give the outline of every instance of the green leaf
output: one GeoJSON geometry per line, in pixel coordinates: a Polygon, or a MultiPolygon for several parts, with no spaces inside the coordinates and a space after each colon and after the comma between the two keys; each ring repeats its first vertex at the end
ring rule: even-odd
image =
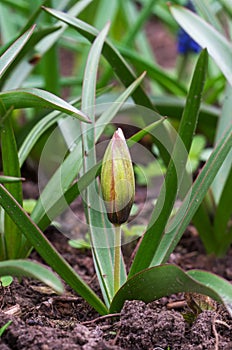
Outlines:
{"type": "Polygon", "coordinates": [[[175,19],[184,30],[202,47],[207,49],[209,53],[215,61],[230,84],[232,86],[232,46],[230,42],[222,35],[210,25],[198,16],[191,11],[181,7],[173,5],[169,7],[172,14],[175,19]]]}
{"type": "MultiPolygon", "coordinates": [[[[78,140],[79,131],[75,127],[74,123],[70,124],[70,119],[67,124],[75,131],[75,139],[72,141],[77,145],[67,157],[62,165],[57,171],[56,175],[54,174],[43,191],[39,200],[33,212],[32,217],[35,222],[41,227],[45,228],[44,224],[42,224],[43,218],[51,218],[51,221],[57,216],[55,207],[64,208],[67,206],[65,198],[63,197],[67,189],[76,176],[79,170],[78,163],[82,158],[80,142],[78,140]],[[51,193],[53,194],[51,200],[51,193]]],[[[53,112],[42,119],[31,131],[25,140],[19,152],[19,156],[21,165],[32,148],[36,141],[46,129],[63,116],[57,112],[53,112]]],[[[119,97],[98,119],[96,123],[96,140],[98,140],[103,131],[106,124],[110,122],[117,112],[122,106],[125,101],[139,84],[140,84],[144,76],[144,73],[139,78],[128,87],[119,97]]],[[[150,129],[154,128],[160,121],[153,123],[150,127],[150,129]]],[[[142,135],[138,138],[141,139],[142,135]]]]}
{"type": "Polygon", "coordinates": [[[18,0],[16,4],[14,0],[1,0],[2,3],[10,6],[13,6],[16,11],[17,8],[17,11],[21,11],[22,13],[23,14],[28,13],[29,8],[28,7],[28,3],[24,0],[18,0]]]}
{"type": "Polygon", "coordinates": [[[40,264],[27,260],[15,259],[17,260],[9,260],[0,262],[0,276],[3,276],[7,274],[18,277],[29,277],[37,279],[46,284],[59,294],[61,294],[65,291],[63,285],[58,277],[52,272],[47,268],[40,264]]]}
{"type": "Polygon", "coordinates": [[[12,322],[11,320],[9,321],[4,325],[0,328],[0,338],[6,330],[10,325],[12,322]]]}
{"type": "MultiPolygon", "coordinates": [[[[39,56],[43,56],[58,40],[61,36],[67,27],[67,25],[63,23],[59,23],[60,29],[56,27],[51,27],[39,30],[32,38],[33,40],[33,46],[36,52],[39,56]],[[56,32],[48,35],[48,31],[52,32],[56,32]]],[[[19,65],[18,65],[4,86],[4,90],[19,88],[34,68],[34,65],[28,65],[28,62],[24,61],[19,65]]],[[[74,4],[67,12],[71,15],[76,16],[93,0],[81,0],[74,4]]],[[[31,21],[35,22],[37,15],[39,14],[37,10],[41,10],[41,3],[39,8],[37,8],[36,11],[29,20],[28,23],[30,24],[31,21]]],[[[46,1],[42,2],[45,6],[46,1]]]]}
{"type": "MultiPolygon", "coordinates": [[[[59,28],[53,26],[53,27],[46,28],[34,31],[30,38],[30,40],[26,43],[12,63],[10,69],[6,71],[3,78],[1,82],[2,91],[6,91],[14,89],[20,87],[28,73],[35,67],[36,60],[40,60],[41,56],[37,51],[35,54],[36,48],[35,50],[35,45],[42,39],[55,31],[57,31],[59,28]],[[34,59],[35,63],[33,64],[34,59]]],[[[0,51],[5,51],[5,47],[2,47],[0,51]]],[[[14,40],[11,41],[14,43],[14,40]]],[[[9,44],[5,45],[6,46],[9,44]]]]}
{"type": "MultiPolygon", "coordinates": [[[[36,215],[35,219],[37,224],[40,228],[45,229],[51,222],[54,219],[64,211],[67,207],[82,191],[88,187],[91,183],[100,173],[101,165],[101,161],[94,166],[86,173],[66,191],[64,192],[62,197],[54,203],[47,212],[41,209],[41,213],[36,215]]],[[[140,141],[142,137],[150,132],[162,122],[165,118],[153,123],[149,126],[133,135],[132,137],[127,140],[128,146],[130,147],[136,142],[140,141]]]]}
{"type": "MultiPolygon", "coordinates": [[[[232,122],[232,116],[231,112],[232,108],[232,88],[228,83],[227,85],[224,98],[222,110],[220,118],[219,118],[216,130],[216,135],[214,143],[216,145],[217,143],[223,135],[227,128],[232,122]]],[[[227,180],[228,174],[229,174],[232,162],[232,150],[231,150],[224,162],[221,168],[215,178],[211,186],[215,202],[218,204],[221,195],[225,184],[227,180]]]]}
{"type": "Polygon", "coordinates": [[[141,300],[145,302],[151,302],[165,296],[181,292],[192,292],[210,296],[212,298],[223,303],[232,317],[232,285],[227,281],[211,273],[198,270],[191,270],[186,273],[181,269],[174,265],[163,265],[144,270],[136,274],[125,283],[117,293],[112,301],[110,308],[110,312],[113,313],[120,312],[126,300],[141,300]]]}
{"type": "Polygon", "coordinates": [[[0,286],[2,286],[4,288],[9,286],[13,281],[13,280],[12,276],[8,276],[7,275],[0,277],[0,286]]]}
{"type": "Polygon", "coordinates": [[[197,12],[201,14],[205,20],[209,23],[216,29],[220,32],[223,32],[223,29],[220,23],[220,22],[216,16],[216,14],[214,10],[214,8],[218,8],[216,6],[212,6],[212,4],[205,2],[201,0],[193,0],[193,2],[195,6],[198,11],[197,12]]]}
{"type": "MultiPolygon", "coordinates": [[[[116,74],[125,86],[127,87],[136,79],[131,69],[118,51],[109,41],[110,40],[105,40],[102,52],[104,56],[108,61],[111,65],[116,74]]],[[[43,9],[49,13],[53,16],[63,21],[80,32],[80,34],[87,38],[92,43],[98,34],[98,32],[95,28],[84,22],[65,13],[55,10],[43,7],[43,9]]],[[[149,97],[144,91],[142,87],[138,86],[136,90],[133,92],[132,96],[136,104],[149,108],[154,111],[154,107],[149,97]]],[[[166,150],[158,140],[156,140],[157,145],[160,151],[161,155],[167,164],[169,160],[169,155],[166,150]]],[[[170,140],[170,144],[171,142],[167,129],[163,126],[161,130],[164,134],[167,140],[170,140]]]]}
{"type": "Polygon", "coordinates": [[[230,0],[219,0],[219,1],[227,12],[232,19],[232,5],[230,0]]]}
{"type": "Polygon", "coordinates": [[[184,110],[178,132],[178,136],[175,143],[171,160],[167,170],[165,180],[162,186],[156,205],[154,209],[146,232],[140,244],[133,263],[128,276],[130,276],[149,266],[155,254],[163,235],[174,205],[177,193],[177,189],[184,179],[188,181],[188,177],[185,176],[185,168],[187,160],[187,155],[190,149],[192,140],[195,130],[198,117],[205,77],[208,57],[207,52],[203,50],[197,62],[184,110]]]}
{"type": "Polygon", "coordinates": [[[120,46],[119,48],[118,46],[119,51],[123,56],[123,57],[127,58],[134,64],[136,68],[143,71],[146,70],[147,74],[147,76],[154,80],[155,82],[160,84],[165,90],[172,93],[176,95],[185,96],[187,92],[185,87],[176,79],[171,77],[169,72],[168,73],[157,65],[154,64],[154,62],[146,60],[146,58],[145,58],[136,52],[131,49],[125,48],[120,46]]]}
{"type": "MultiPolygon", "coordinates": [[[[24,140],[19,150],[18,154],[19,158],[20,166],[21,167],[33,148],[41,136],[52,126],[59,121],[59,119],[63,118],[64,114],[60,112],[56,111],[54,111],[45,116],[39,121],[36,124],[30,131],[24,140]]],[[[80,102],[80,98],[78,98],[69,103],[75,106],[79,106],[80,102]]]]}
{"type": "MultiPolygon", "coordinates": [[[[218,120],[221,115],[221,110],[220,108],[202,103],[201,105],[197,129],[199,132],[204,134],[211,143],[213,143],[215,135],[218,120]]],[[[162,95],[164,96],[156,96],[152,98],[156,107],[161,115],[167,115],[171,120],[178,121],[180,120],[182,115],[185,103],[185,99],[181,98],[175,98],[177,97],[162,95]]]]}
{"type": "MultiPolygon", "coordinates": [[[[113,295],[113,252],[114,232],[111,225],[108,221],[101,203],[98,196],[96,199],[96,188],[98,188],[99,184],[95,179],[83,193],[83,201],[85,208],[87,221],[89,226],[91,240],[92,250],[96,272],[99,280],[104,299],[108,307],[113,295]],[[93,202],[94,204],[94,208],[92,208],[93,202]]],[[[85,69],[82,91],[82,109],[87,112],[94,125],[82,125],[82,140],[84,152],[83,159],[83,168],[82,175],[92,168],[92,166],[96,164],[95,143],[95,112],[94,108],[98,67],[101,53],[109,28],[109,24],[108,23],[98,35],[92,45],[89,53],[85,69]]]]}
{"type": "MultiPolygon", "coordinates": [[[[71,267],[64,259],[49,242],[37,226],[32,221],[29,216],[4,187],[0,183],[0,204],[6,211],[10,215],[12,219],[23,233],[30,243],[46,262],[49,265],[59,274],[62,279],[67,283],[78,293],[92,306],[101,314],[104,314],[108,312],[107,308],[93,291],[88,287],[71,267]]],[[[9,274],[9,269],[7,269],[7,274],[9,274]]]]}
{"type": "Polygon", "coordinates": [[[192,221],[204,245],[207,254],[210,254],[215,253],[215,240],[213,222],[212,224],[209,212],[209,211],[204,200],[203,201],[195,213],[192,219],[192,221]]]}
{"type": "Polygon", "coordinates": [[[156,265],[166,262],[169,256],[179,241],[186,228],[189,224],[195,213],[199,207],[203,200],[214,178],[221,166],[228,153],[232,147],[232,126],[230,126],[223,137],[214,150],[200,173],[194,183],[192,187],[187,195],[173,220],[172,225],[173,229],[169,232],[163,236],[162,240],[156,253],[151,264],[156,265]]]}
{"type": "Polygon", "coordinates": [[[0,58],[0,78],[1,78],[7,69],[15,59],[23,47],[27,42],[31,36],[34,30],[35,26],[34,26],[31,28],[16,40],[0,58]]]}
{"type": "Polygon", "coordinates": [[[31,107],[35,108],[37,107],[42,108],[50,108],[58,110],[68,114],[80,120],[88,123],[90,122],[87,116],[82,112],[78,110],[74,107],[60,98],[44,90],[34,88],[29,89],[21,89],[4,92],[0,93],[0,102],[4,105],[5,109],[9,109],[12,106],[14,106],[14,109],[27,108],[31,107]]]}
{"type": "MultiPolygon", "coordinates": [[[[13,128],[12,124],[11,115],[12,108],[11,107],[5,115],[1,115],[3,122],[1,130],[1,139],[2,161],[3,171],[5,176],[11,176],[20,178],[21,174],[18,157],[18,152],[13,128]]],[[[2,241],[4,246],[4,250],[2,247],[0,254],[5,255],[3,259],[14,259],[19,257],[20,248],[23,238],[18,228],[11,219],[8,215],[4,215],[4,231],[2,241]]],[[[22,182],[11,182],[5,185],[9,191],[20,204],[22,204],[22,182]]]]}
{"type": "Polygon", "coordinates": [[[6,176],[0,176],[0,183],[7,183],[20,182],[26,179],[20,177],[6,176]]]}
{"type": "Polygon", "coordinates": [[[217,206],[214,219],[214,223],[215,245],[215,251],[219,256],[223,256],[226,252],[229,247],[232,241],[232,237],[230,233],[229,235],[230,220],[232,213],[232,198],[231,194],[232,182],[232,165],[226,181],[217,206]]]}
{"type": "MultiPolygon", "coordinates": [[[[61,165],[53,175],[43,190],[31,215],[34,222],[38,224],[45,213],[50,216],[52,212],[51,208],[55,205],[56,202],[64,200],[63,206],[66,202],[64,196],[64,194],[77,176],[79,171],[82,164],[82,160],[80,156],[80,142],[74,149],[66,158],[61,165]]],[[[54,215],[52,215],[51,222],[54,218],[54,215]]]]}

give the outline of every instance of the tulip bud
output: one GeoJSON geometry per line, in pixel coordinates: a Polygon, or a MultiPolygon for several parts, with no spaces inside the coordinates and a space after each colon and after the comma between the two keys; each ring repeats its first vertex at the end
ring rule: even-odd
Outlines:
{"type": "Polygon", "coordinates": [[[101,185],[103,198],[106,206],[109,221],[115,225],[120,225],[128,220],[131,208],[134,201],[135,189],[135,181],[132,163],[129,151],[122,130],[119,128],[114,134],[109,144],[106,149],[103,159],[101,174],[101,185]]]}

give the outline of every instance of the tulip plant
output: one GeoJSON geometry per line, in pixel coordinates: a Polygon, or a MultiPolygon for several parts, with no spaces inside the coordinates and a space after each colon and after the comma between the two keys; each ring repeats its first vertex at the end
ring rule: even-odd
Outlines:
{"type": "MultiPolygon", "coordinates": [[[[198,211],[213,181],[230,151],[232,144],[232,125],[227,126],[194,183],[190,183],[186,167],[194,133],[199,128],[210,134],[214,131],[207,121],[210,116],[215,117],[215,111],[201,104],[208,68],[208,53],[206,49],[202,50],[196,62],[190,86],[186,87],[163,71],[156,69],[151,63],[128,51],[126,46],[136,35],[144,18],[144,11],[134,24],[133,29],[124,40],[124,46],[113,44],[107,37],[110,26],[109,22],[100,31],[75,16],[91,2],[83,0],[67,11],[63,11],[42,7],[47,17],[59,20],[58,26],[52,28],[48,39],[45,32],[35,32],[35,27],[30,27],[14,42],[6,48],[0,59],[1,77],[6,79],[1,84],[4,88],[0,94],[1,132],[4,177],[0,185],[0,204],[4,211],[4,221],[1,228],[1,258],[0,275],[28,275],[39,279],[43,273],[39,264],[37,271],[33,262],[26,259],[33,247],[54,271],[93,307],[101,314],[120,312],[125,300],[141,299],[148,302],[170,294],[181,292],[193,292],[207,295],[223,303],[232,316],[232,287],[229,282],[211,273],[199,270],[184,271],[175,265],[167,264],[168,259],[187,227],[198,211]],[[81,96],[69,104],[47,91],[35,89],[20,89],[7,91],[6,87],[11,83],[9,69],[14,64],[13,74],[27,61],[30,50],[30,37],[38,44],[42,37],[48,41],[36,47],[41,55],[55,44],[68,27],[73,39],[83,37],[91,44],[84,67],[81,96]],[[146,134],[151,136],[166,167],[165,178],[149,222],[142,237],[128,275],[120,247],[120,225],[127,220],[133,203],[135,187],[133,169],[129,152],[146,134]],[[45,237],[43,232],[72,202],[78,196],[82,196],[94,263],[102,294],[102,299],[88,286],[45,237]],[[67,143],[68,150],[62,163],[54,173],[41,193],[30,215],[23,209],[21,174],[20,169],[40,137],[57,124],[67,143]],[[124,57],[148,69],[147,75],[157,81],[162,89],[186,97],[176,133],[168,119],[158,114],[150,97],[141,86],[145,72],[137,78],[124,57]],[[142,128],[126,141],[121,130],[117,130],[110,141],[102,160],[97,161],[96,146],[107,124],[111,122],[120,110],[126,108],[137,108],[142,128]],[[11,113],[14,108],[43,107],[54,109],[49,114],[45,114],[29,131],[18,149],[16,145],[11,113]],[[101,80],[101,87],[112,75],[111,69],[125,88],[117,97],[111,97],[110,103],[104,105],[104,109],[99,111],[96,96],[103,92],[96,87],[101,54],[109,62],[101,80]],[[173,217],[172,211],[178,196],[182,203],[173,217]],[[128,107],[125,103],[130,96],[133,100],[128,107]],[[9,184],[2,184],[8,180],[9,184]]],[[[220,37],[216,37],[208,24],[204,29],[208,35],[209,51],[227,79],[232,67],[225,70],[225,60],[217,61],[216,51],[211,51],[211,45],[221,44],[225,53],[230,57],[231,49],[220,37]]],[[[61,293],[62,287],[51,272],[43,280],[61,293]]],[[[164,106],[160,101],[156,107],[162,110],[164,106]]],[[[46,145],[41,157],[47,156],[46,145]]],[[[36,10],[33,19],[40,13],[41,9],[36,10]]],[[[29,71],[23,70],[23,74],[25,79],[29,71]]],[[[178,10],[172,7],[173,16],[178,10]]],[[[180,9],[183,15],[188,10],[180,9]]],[[[165,115],[169,115],[167,106],[165,115]]]]}

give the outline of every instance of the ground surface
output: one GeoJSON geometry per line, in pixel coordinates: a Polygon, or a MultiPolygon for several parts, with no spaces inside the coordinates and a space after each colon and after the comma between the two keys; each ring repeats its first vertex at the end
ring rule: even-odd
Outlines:
{"type": "MultiPolygon", "coordinates": [[[[43,350],[84,349],[158,349],[183,350],[190,349],[199,350],[232,349],[232,321],[221,305],[215,305],[216,311],[204,311],[190,323],[186,322],[183,315],[190,310],[186,304],[184,295],[180,294],[162,298],[147,305],[141,301],[131,301],[126,302],[120,316],[103,319],[93,310],[77,295],[67,286],[65,295],[60,296],[56,295],[50,290],[34,280],[23,279],[20,283],[15,279],[11,286],[1,290],[0,304],[1,308],[0,315],[0,327],[4,325],[7,321],[12,320],[11,324],[0,339],[0,350],[12,349],[16,350],[27,349],[43,350]]],[[[184,235],[181,243],[171,257],[169,262],[176,263],[185,269],[194,268],[208,269],[232,281],[232,248],[225,259],[214,259],[206,256],[197,236],[191,230],[184,235]]],[[[67,260],[92,288],[98,291],[98,287],[91,256],[89,251],[78,251],[67,244],[67,239],[59,233],[49,230],[47,236],[67,260]]],[[[35,251],[32,255],[33,259],[40,260],[35,251]]]]}

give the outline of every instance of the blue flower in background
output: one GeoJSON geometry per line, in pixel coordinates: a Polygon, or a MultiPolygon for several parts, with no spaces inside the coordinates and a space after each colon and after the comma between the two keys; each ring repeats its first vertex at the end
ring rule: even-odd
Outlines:
{"type": "Polygon", "coordinates": [[[183,54],[185,54],[189,52],[193,52],[198,53],[201,51],[201,47],[182,29],[180,29],[178,33],[178,53],[183,54]]]}
{"type": "MultiPolygon", "coordinates": [[[[190,37],[188,33],[187,33],[181,28],[180,27],[178,34],[178,53],[182,54],[186,54],[189,52],[193,52],[198,53],[201,51],[201,47],[190,37]]],[[[195,12],[194,6],[193,5],[191,1],[188,1],[187,5],[185,6],[189,9],[195,12]]]]}

